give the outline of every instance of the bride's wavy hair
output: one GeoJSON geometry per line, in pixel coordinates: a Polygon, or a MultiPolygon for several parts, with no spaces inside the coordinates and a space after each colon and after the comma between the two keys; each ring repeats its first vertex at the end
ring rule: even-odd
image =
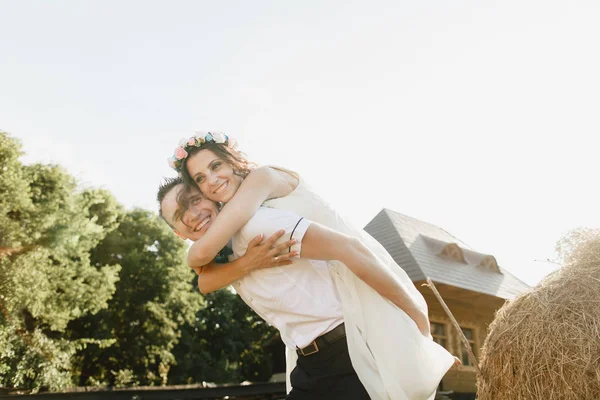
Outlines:
{"type": "Polygon", "coordinates": [[[187,168],[187,162],[193,155],[203,150],[209,150],[226,163],[233,169],[234,174],[244,178],[252,171],[257,168],[257,164],[248,160],[245,154],[222,143],[208,142],[199,147],[195,147],[188,150],[188,156],[182,161],[181,176],[186,186],[197,186],[190,174],[187,168]]]}

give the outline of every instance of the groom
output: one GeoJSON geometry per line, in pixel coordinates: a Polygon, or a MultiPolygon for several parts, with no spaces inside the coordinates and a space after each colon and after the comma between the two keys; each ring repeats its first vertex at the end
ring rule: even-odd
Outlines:
{"type": "MultiPolygon", "coordinates": [[[[313,258],[342,259],[351,263],[350,258],[361,259],[356,255],[359,250],[352,239],[288,212],[274,209],[261,208],[254,216],[233,238],[234,257],[239,264],[209,265],[204,267],[226,275],[238,294],[260,316],[278,329],[288,350],[295,349],[298,356],[296,367],[291,374],[291,391],[286,399],[331,399],[365,400],[370,398],[352,366],[348,352],[341,304],[328,270],[327,262],[298,258],[290,266],[260,269],[244,266],[242,257],[257,234],[277,232],[283,227],[286,235],[275,248],[273,262],[280,262],[288,256],[276,256],[285,244],[290,255],[307,254],[313,258]]],[[[207,199],[195,188],[188,194],[182,182],[176,178],[168,180],[159,188],[158,195],[161,216],[176,232],[180,237],[195,240],[199,240],[210,227],[211,221],[218,216],[218,208],[215,203],[207,199]],[[184,195],[189,195],[189,209],[182,209],[177,200],[184,195]]],[[[204,270],[198,285],[204,292],[220,289],[210,283],[210,271],[204,270]],[[202,282],[207,276],[209,282],[202,282]]]]}

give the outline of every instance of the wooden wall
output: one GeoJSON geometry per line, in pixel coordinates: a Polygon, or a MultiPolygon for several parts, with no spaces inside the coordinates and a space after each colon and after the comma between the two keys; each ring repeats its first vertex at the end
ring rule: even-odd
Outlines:
{"type": "MultiPolygon", "coordinates": [[[[479,358],[479,351],[487,334],[487,328],[494,318],[494,313],[504,304],[505,300],[496,297],[473,292],[446,285],[436,284],[436,287],[457,321],[461,327],[473,329],[476,350],[474,355],[479,358]]],[[[424,296],[428,304],[430,321],[432,322],[444,324],[447,336],[447,349],[454,355],[461,358],[462,344],[456,330],[435,296],[429,288],[421,286],[422,282],[414,282],[424,296]]],[[[474,366],[460,366],[450,370],[442,380],[442,389],[465,393],[476,393],[476,375],[474,366]]]]}

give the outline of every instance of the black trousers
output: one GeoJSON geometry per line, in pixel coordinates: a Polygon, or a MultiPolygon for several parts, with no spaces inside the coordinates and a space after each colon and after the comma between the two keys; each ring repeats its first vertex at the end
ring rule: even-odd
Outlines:
{"type": "Polygon", "coordinates": [[[360,381],[351,363],[346,338],[344,337],[308,357],[299,355],[297,365],[291,373],[291,381],[292,389],[285,400],[369,400],[370,398],[366,390],[360,381]]]}

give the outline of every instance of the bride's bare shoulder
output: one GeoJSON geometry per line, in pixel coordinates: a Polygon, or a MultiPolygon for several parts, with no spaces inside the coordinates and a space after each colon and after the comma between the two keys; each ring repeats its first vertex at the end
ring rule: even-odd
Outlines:
{"type": "Polygon", "coordinates": [[[298,185],[299,181],[299,176],[296,172],[281,167],[275,166],[265,166],[272,170],[279,175],[281,179],[283,179],[293,185],[294,188],[298,185]]]}
{"type": "Polygon", "coordinates": [[[300,181],[300,176],[295,172],[284,168],[268,165],[257,167],[257,169],[252,173],[264,174],[270,176],[270,180],[277,183],[275,189],[271,194],[270,198],[284,197],[296,189],[300,181]]]}

